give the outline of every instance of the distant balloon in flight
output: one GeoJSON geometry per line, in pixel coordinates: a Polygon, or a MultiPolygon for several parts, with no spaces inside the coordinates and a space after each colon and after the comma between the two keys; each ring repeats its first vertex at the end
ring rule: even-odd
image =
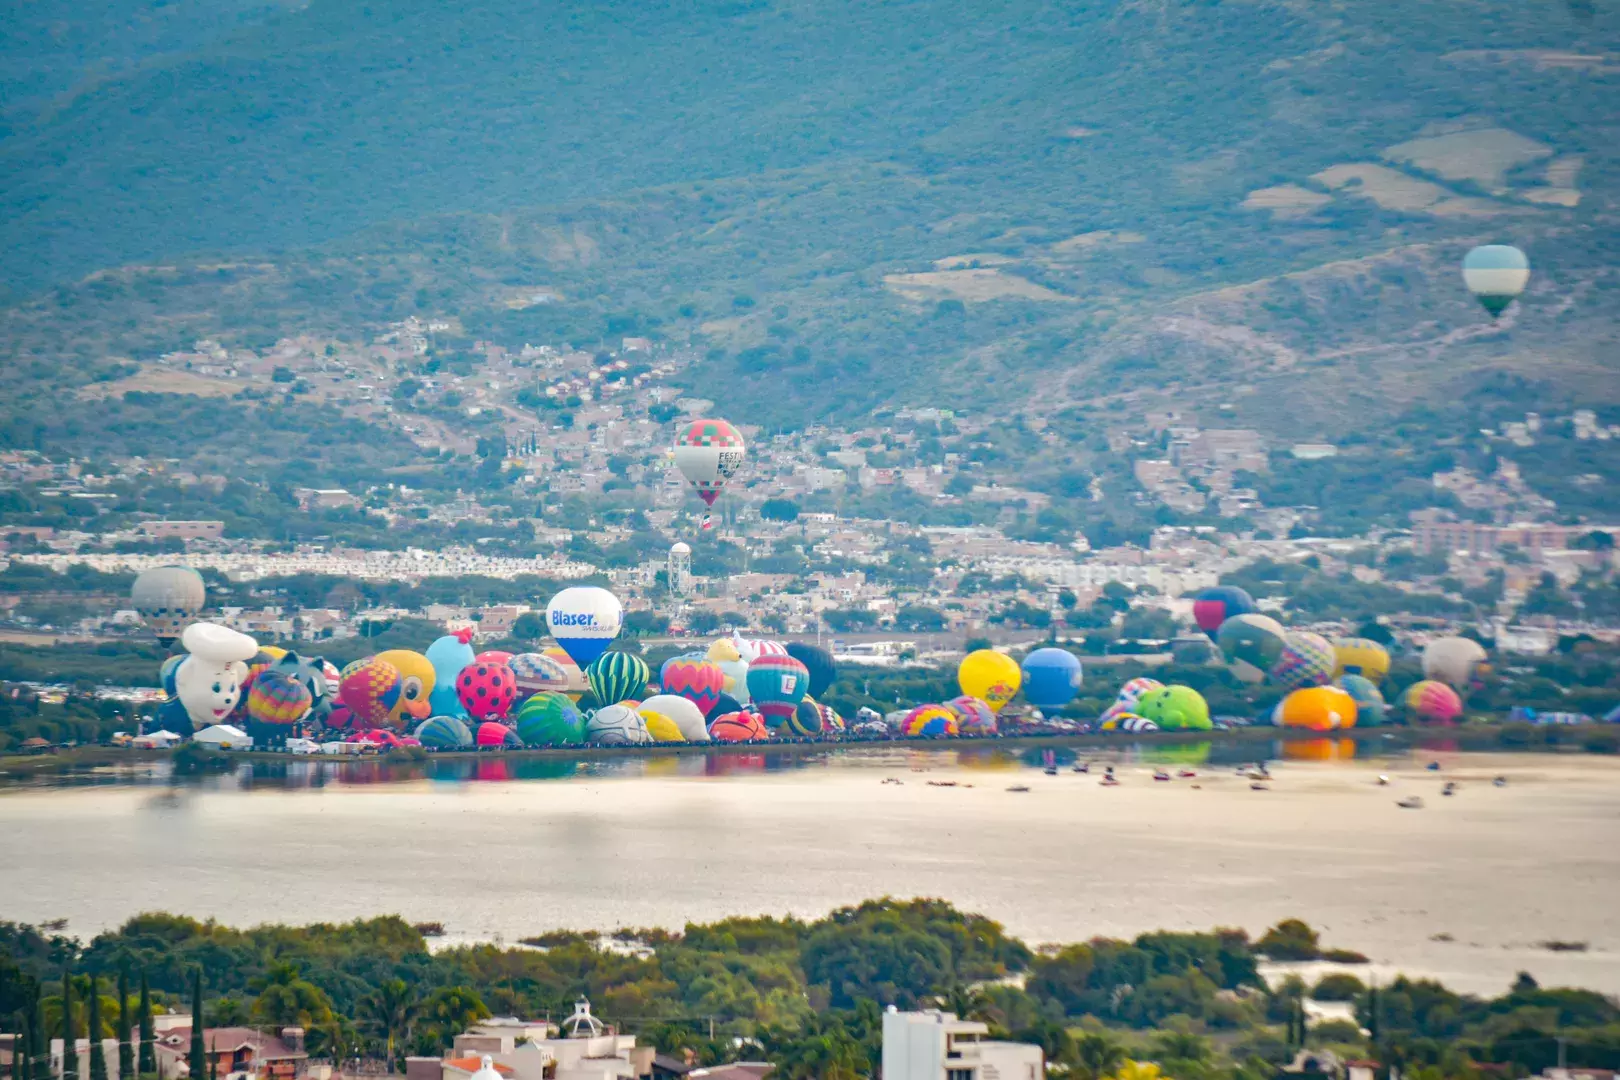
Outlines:
{"type": "Polygon", "coordinates": [[[725,420],[699,419],[685,426],[677,435],[673,451],[676,466],[706,504],[712,506],[726,482],[740,470],[746,458],[745,444],[740,434],[725,420]]]}
{"type": "Polygon", "coordinates": [[[1519,248],[1508,245],[1487,245],[1474,248],[1465,257],[1463,263],[1463,275],[1466,286],[1480,303],[1494,319],[1525,290],[1530,274],[1528,259],[1519,248]]]}
{"type": "Polygon", "coordinates": [[[205,603],[206,593],[204,581],[197,571],[187,567],[169,566],[144,570],[136,579],[131,590],[132,604],[163,645],[170,645],[186,627],[197,619],[205,603]]]}

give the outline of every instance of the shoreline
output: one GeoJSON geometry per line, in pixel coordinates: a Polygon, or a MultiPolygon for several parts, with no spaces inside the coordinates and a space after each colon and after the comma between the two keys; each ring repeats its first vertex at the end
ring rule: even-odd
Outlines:
{"type": "MultiPolygon", "coordinates": [[[[1139,733],[1034,734],[985,737],[863,739],[835,741],[793,740],[757,742],[657,743],[628,746],[576,746],[505,749],[411,750],[359,755],[296,754],[273,750],[220,751],[216,761],[254,763],[322,762],[371,766],[420,764],[438,761],[606,761],[630,758],[676,758],[700,756],[769,754],[803,756],[848,750],[885,749],[976,749],[1018,752],[1035,748],[1103,750],[1210,743],[1224,746],[1347,741],[1409,750],[1440,743],[1445,750],[1574,753],[1614,753],[1612,749],[1590,745],[1613,735],[1613,725],[1494,725],[1420,728],[1393,726],[1321,732],[1306,729],[1259,726],[1216,731],[1166,731],[1139,733]]],[[[174,759],[178,749],[138,749],[99,745],[73,748],[47,754],[0,756],[0,788],[42,777],[81,774],[127,764],[150,764],[174,759]]]]}

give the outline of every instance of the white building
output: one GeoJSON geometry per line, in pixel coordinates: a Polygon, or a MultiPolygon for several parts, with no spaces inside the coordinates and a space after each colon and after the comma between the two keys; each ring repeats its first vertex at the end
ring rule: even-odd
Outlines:
{"type": "Polygon", "coordinates": [[[901,1012],[890,1006],[883,1016],[882,1073],[884,1080],[1042,1080],[1045,1074],[1042,1049],[1037,1045],[984,1040],[989,1028],[983,1023],[960,1020],[953,1014],[936,1011],[901,1012]]]}
{"type": "MultiPolygon", "coordinates": [[[[512,1018],[498,1018],[477,1023],[455,1038],[453,1051],[439,1064],[441,1073],[432,1080],[466,1080],[470,1072],[478,1080],[478,1073],[468,1068],[475,1055],[485,1068],[493,1067],[503,1080],[627,1080],[650,1073],[654,1047],[637,1047],[635,1035],[619,1035],[592,1015],[587,1000],[576,1001],[574,1013],[562,1024],[560,1038],[555,1027],[545,1022],[527,1022],[512,1018]]],[[[411,1069],[416,1059],[408,1061],[407,1080],[417,1080],[411,1069]]]]}

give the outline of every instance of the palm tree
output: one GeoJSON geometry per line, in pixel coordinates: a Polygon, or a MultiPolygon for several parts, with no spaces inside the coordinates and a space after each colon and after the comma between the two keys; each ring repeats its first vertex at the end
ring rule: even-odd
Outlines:
{"type": "Polygon", "coordinates": [[[989,1000],[983,989],[976,985],[962,983],[954,980],[940,993],[934,996],[934,1001],[939,1009],[951,1013],[964,1020],[984,1020],[990,1005],[989,1000]]]}
{"type": "Polygon", "coordinates": [[[402,979],[394,978],[380,983],[372,994],[361,1002],[361,1011],[366,1022],[385,1043],[388,1062],[394,1062],[396,1042],[402,1042],[408,1039],[418,1011],[418,1003],[412,989],[402,979]]]}
{"type": "Polygon", "coordinates": [[[1075,1040],[1074,1053],[1083,1080],[1101,1080],[1110,1076],[1125,1063],[1126,1059],[1123,1048],[1106,1034],[1088,1033],[1075,1040]]]}

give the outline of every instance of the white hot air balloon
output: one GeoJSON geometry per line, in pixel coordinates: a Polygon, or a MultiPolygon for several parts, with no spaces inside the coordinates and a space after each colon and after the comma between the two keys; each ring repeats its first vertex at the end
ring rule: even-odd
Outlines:
{"type": "Polygon", "coordinates": [[[576,586],[562,590],[553,597],[547,608],[548,628],[560,647],[583,669],[603,653],[620,630],[622,623],[622,604],[611,592],[596,586],[576,586]]]}
{"type": "Polygon", "coordinates": [[[197,571],[187,567],[168,566],[144,570],[136,579],[131,590],[131,602],[161,643],[167,646],[180,636],[186,626],[196,621],[205,604],[206,592],[204,581],[197,571]]]}
{"type": "Polygon", "coordinates": [[[1468,252],[1463,261],[1464,284],[1494,319],[1525,290],[1530,274],[1528,259],[1519,248],[1507,245],[1487,245],[1477,247],[1468,252]]]}
{"type": "Polygon", "coordinates": [[[701,419],[685,425],[678,434],[673,447],[674,460],[678,469],[708,506],[712,506],[726,482],[740,470],[746,458],[746,447],[740,434],[725,420],[701,419]]]}
{"type": "Polygon", "coordinates": [[[1422,667],[1425,678],[1443,682],[1459,690],[1466,689],[1487,657],[1486,651],[1477,641],[1459,636],[1437,638],[1427,644],[1422,655],[1422,667]]]}

